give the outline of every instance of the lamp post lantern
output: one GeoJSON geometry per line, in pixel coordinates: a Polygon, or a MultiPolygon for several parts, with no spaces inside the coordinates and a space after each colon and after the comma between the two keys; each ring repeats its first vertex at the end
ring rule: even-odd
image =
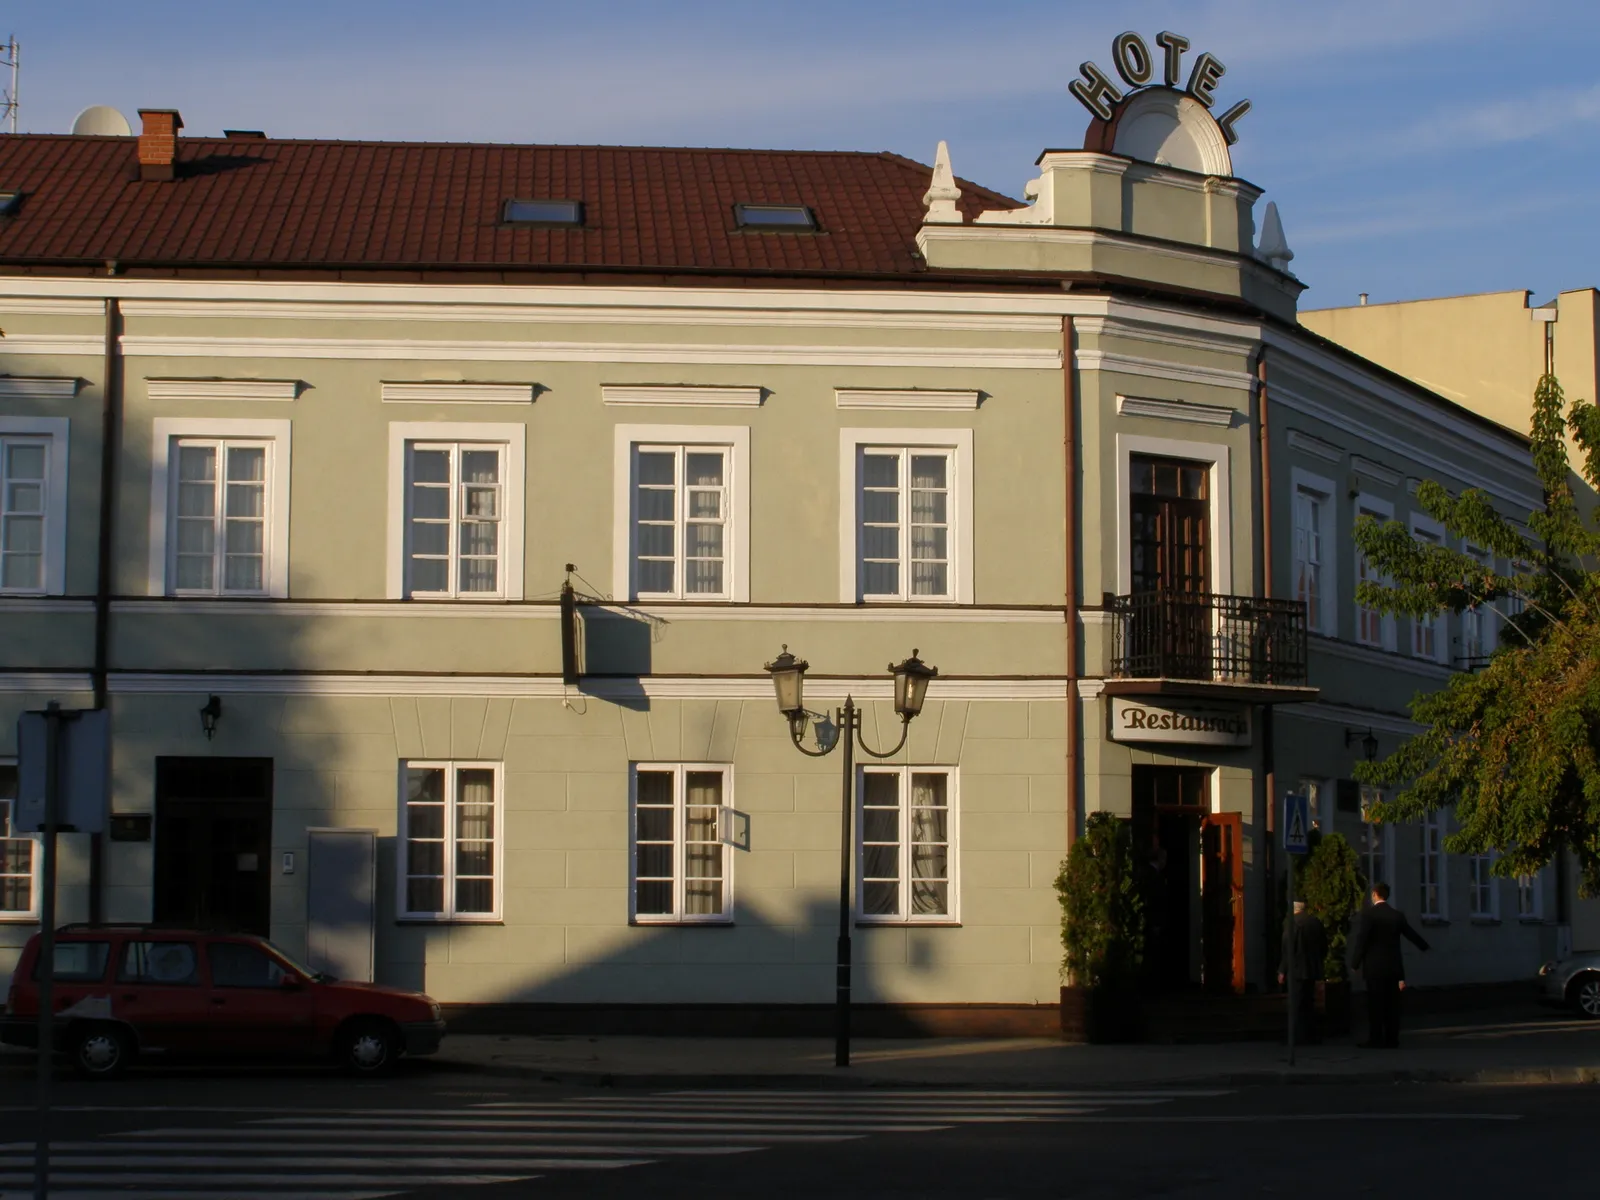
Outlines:
{"type": "Polygon", "coordinates": [[[810,716],[803,703],[803,679],[809,664],[791,654],[785,644],[779,657],[764,666],[772,677],[778,708],[788,721],[793,745],[809,757],[822,757],[843,746],[841,815],[839,928],[836,949],[836,1067],[850,1066],[851,944],[852,821],[855,803],[855,745],[874,758],[890,758],[905,746],[911,720],[921,712],[929,683],[939,672],[921,661],[915,648],[910,658],[887,667],[893,678],[893,705],[902,722],[901,737],[892,749],[878,752],[866,743],[862,735],[861,714],[850,694],[835,714],[836,734],[830,743],[812,751],[801,742],[810,716]]]}

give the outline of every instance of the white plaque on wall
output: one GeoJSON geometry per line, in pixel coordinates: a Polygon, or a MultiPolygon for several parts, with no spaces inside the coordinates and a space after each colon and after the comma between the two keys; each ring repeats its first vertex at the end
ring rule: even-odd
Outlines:
{"type": "Polygon", "coordinates": [[[1111,710],[1111,739],[1122,742],[1153,742],[1235,747],[1249,746],[1252,742],[1251,714],[1249,705],[1209,703],[1204,701],[1154,704],[1137,699],[1114,697],[1111,710]]]}

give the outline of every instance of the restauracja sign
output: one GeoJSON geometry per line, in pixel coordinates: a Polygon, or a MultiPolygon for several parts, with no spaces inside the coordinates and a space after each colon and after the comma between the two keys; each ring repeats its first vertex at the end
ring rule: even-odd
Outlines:
{"type": "Polygon", "coordinates": [[[1128,742],[1162,742],[1222,746],[1249,746],[1253,740],[1248,706],[1197,703],[1166,705],[1154,705],[1117,697],[1113,702],[1111,716],[1113,740],[1128,742]]]}
{"type": "MultiPolygon", "coordinates": [[[[1112,43],[1112,60],[1117,73],[1131,90],[1151,84],[1155,70],[1155,59],[1149,46],[1136,32],[1128,31],[1117,36],[1112,43]]],[[[1093,62],[1086,61],[1079,66],[1083,78],[1071,81],[1069,88],[1093,115],[1106,122],[1113,118],[1115,106],[1123,100],[1123,94],[1106,74],[1093,62]]],[[[1195,59],[1182,90],[1208,109],[1214,106],[1216,88],[1226,71],[1224,64],[1209,52],[1202,52],[1195,59]]],[[[1183,56],[1192,44],[1186,37],[1164,30],[1154,39],[1163,56],[1163,81],[1168,88],[1178,88],[1182,76],[1183,56]]],[[[1235,104],[1216,119],[1228,144],[1237,142],[1234,124],[1250,110],[1251,102],[1246,99],[1235,104]]]]}

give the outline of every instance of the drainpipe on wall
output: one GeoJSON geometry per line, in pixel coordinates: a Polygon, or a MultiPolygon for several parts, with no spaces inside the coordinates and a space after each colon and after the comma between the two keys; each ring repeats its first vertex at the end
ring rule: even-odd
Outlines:
{"type": "MultiPolygon", "coordinates": [[[[112,581],[116,489],[122,410],[121,365],[119,356],[121,316],[117,299],[105,298],[105,334],[102,379],[102,435],[92,681],[94,708],[108,709],[109,622],[112,581]]],[[[103,833],[90,834],[88,920],[97,923],[103,920],[103,833]]]]}
{"type": "MultiPolygon", "coordinates": [[[[1263,983],[1270,992],[1278,945],[1276,926],[1276,787],[1274,705],[1261,705],[1262,760],[1265,800],[1264,822],[1266,835],[1263,859],[1265,870],[1265,895],[1263,929],[1265,949],[1263,964],[1263,983]]],[[[1260,558],[1262,573],[1261,586],[1263,599],[1273,599],[1274,579],[1272,510],[1272,484],[1268,385],[1266,379],[1266,348],[1264,344],[1258,351],[1256,364],[1257,396],[1258,456],[1261,497],[1259,528],[1261,541],[1260,558]]]]}
{"type": "Polygon", "coordinates": [[[1082,819],[1080,718],[1081,702],[1078,690],[1080,671],[1079,648],[1078,553],[1079,525],[1078,497],[1080,448],[1077,434],[1078,406],[1075,371],[1073,318],[1065,315],[1062,320],[1064,452],[1064,560],[1065,564],[1064,617],[1066,633],[1066,772],[1067,848],[1069,852],[1082,819]]]}

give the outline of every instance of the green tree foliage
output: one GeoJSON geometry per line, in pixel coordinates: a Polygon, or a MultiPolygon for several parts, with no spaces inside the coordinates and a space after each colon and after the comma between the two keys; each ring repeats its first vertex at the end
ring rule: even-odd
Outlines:
{"type": "Polygon", "coordinates": [[[1600,491],[1600,410],[1587,401],[1567,405],[1555,376],[1545,375],[1535,391],[1531,432],[1533,461],[1545,498],[1544,508],[1527,516],[1525,533],[1476,488],[1453,495],[1435,481],[1422,482],[1416,495],[1422,507],[1460,540],[1513,565],[1504,573],[1459,551],[1418,541],[1400,523],[1361,518],[1354,529],[1356,545],[1390,584],[1361,583],[1356,597],[1363,606],[1421,618],[1514,599],[1498,645],[1482,670],[1455,675],[1443,689],[1415,697],[1411,714],[1425,728],[1384,761],[1357,766],[1358,779],[1401,789],[1373,813],[1381,821],[1411,820],[1453,805],[1458,830],[1444,844],[1455,853],[1501,852],[1495,873],[1510,876],[1533,873],[1566,846],[1576,853],[1589,894],[1600,890],[1600,573],[1600,534],[1578,505],[1564,435],[1570,432],[1581,453],[1582,478],[1600,491]]]}
{"type": "Polygon", "coordinates": [[[1131,987],[1142,961],[1145,941],[1144,909],[1136,879],[1131,835],[1127,822],[1104,812],[1090,815],[1084,834],[1075,841],[1054,882],[1062,908],[1063,973],[1075,986],[1097,988],[1131,987]]]}
{"type": "Polygon", "coordinates": [[[1347,975],[1346,952],[1351,921],[1359,911],[1367,889],[1356,851],[1342,835],[1331,833],[1316,837],[1308,854],[1298,862],[1296,877],[1296,898],[1306,901],[1308,911],[1319,918],[1327,934],[1328,949],[1322,978],[1339,981],[1347,975]]]}

